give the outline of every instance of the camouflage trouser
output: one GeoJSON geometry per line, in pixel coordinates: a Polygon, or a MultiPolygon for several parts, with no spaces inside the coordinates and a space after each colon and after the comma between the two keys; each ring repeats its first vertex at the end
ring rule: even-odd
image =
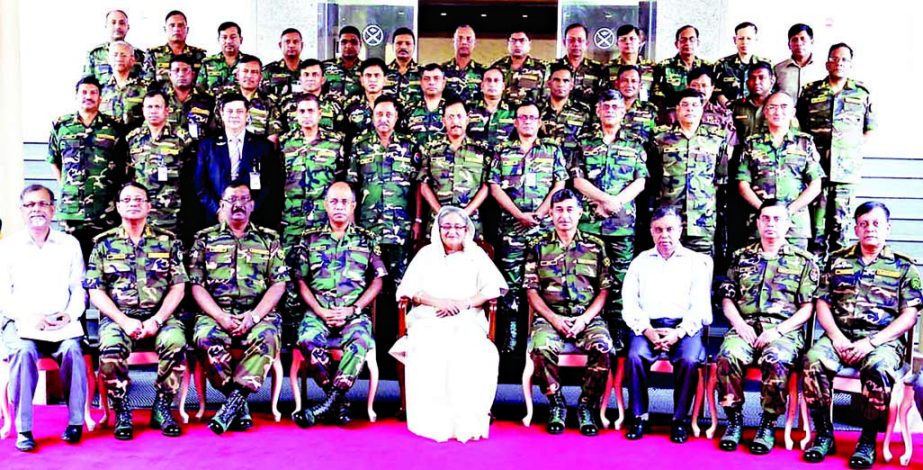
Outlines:
{"type": "MultiPolygon", "coordinates": [[[[905,346],[898,341],[892,341],[877,347],[856,366],[859,370],[860,379],[862,383],[863,411],[864,418],[870,422],[875,422],[887,416],[891,389],[896,380],[900,380],[903,363],[902,359],[905,346]]],[[[836,373],[845,367],[835,350],[831,340],[825,335],[817,341],[807,354],[804,361],[804,397],[808,406],[812,409],[829,408],[832,403],[832,383],[836,373]]]]}
{"type": "MultiPolygon", "coordinates": [[[[774,415],[782,415],[785,411],[788,398],[788,379],[792,366],[798,358],[804,342],[802,330],[793,331],[767,345],[761,350],[756,349],[744,340],[732,328],[725,337],[716,360],[720,404],[726,408],[741,408],[744,402],[744,379],[748,367],[757,362],[762,372],[761,393],[761,402],[764,412],[774,415]]],[[[757,334],[761,334],[761,328],[756,325],[757,334]]]]}
{"type": "Polygon", "coordinates": [[[856,184],[834,183],[825,179],[822,191],[812,204],[814,238],[810,249],[823,260],[830,253],[846,246],[848,231],[852,219],[851,208],[856,184]]]}
{"type": "Polygon", "coordinates": [[[334,346],[344,351],[332,381],[333,387],[345,391],[351,388],[362,369],[368,351],[375,347],[371,321],[367,315],[361,314],[350,319],[343,327],[332,330],[318,317],[310,311],[305,313],[298,330],[297,345],[306,359],[308,368],[317,384],[327,391],[331,384],[331,355],[328,347],[334,346]]]}
{"type": "Polygon", "coordinates": [[[259,390],[279,351],[280,345],[280,317],[275,312],[266,316],[245,335],[240,337],[233,337],[221,328],[215,320],[206,314],[198,315],[195,325],[193,339],[213,386],[226,395],[236,388],[245,389],[252,393],[259,390]],[[235,367],[232,363],[231,348],[243,348],[243,353],[235,367]]]}
{"type": "MultiPolygon", "coordinates": [[[[99,372],[101,379],[105,384],[110,398],[119,399],[126,397],[130,383],[128,361],[129,355],[138,342],[129,337],[121,327],[107,317],[102,317],[100,321],[99,334],[100,367],[99,372]]],[[[185,356],[186,341],[184,324],[172,315],[160,329],[154,338],[154,348],[159,358],[155,383],[156,391],[175,395],[180,387],[182,377],[186,369],[185,356]]]]}
{"type": "Polygon", "coordinates": [[[501,352],[511,353],[520,347],[520,338],[526,333],[527,303],[523,286],[523,274],[525,259],[525,251],[530,240],[545,230],[541,225],[527,231],[512,227],[501,225],[501,239],[496,261],[499,269],[504,276],[508,286],[508,292],[498,301],[498,342],[501,352]]]}
{"type": "Polygon", "coordinates": [[[694,251],[705,254],[709,256],[714,256],[714,252],[715,244],[713,236],[692,236],[684,234],[681,238],[681,242],[683,246],[694,251]]]}
{"type": "MultiPolygon", "coordinates": [[[[600,403],[610,370],[610,353],[612,342],[606,323],[601,317],[597,316],[590,323],[574,340],[576,346],[588,354],[587,365],[582,384],[582,392],[579,402],[591,404],[595,407],[600,403]]],[[[536,318],[532,324],[530,356],[535,365],[535,375],[541,385],[544,385],[546,394],[551,394],[560,389],[561,385],[559,375],[558,356],[565,346],[565,339],[552,325],[542,318],[536,318]]]]}
{"type": "Polygon", "coordinates": [[[604,317],[607,322],[613,341],[612,354],[615,355],[626,349],[627,328],[622,317],[622,288],[628,268],[634,256],[634,236],[601,236],[605,244],[606,252],[611,262],[611,266],[613,282],[604,309],[604,317]]]}

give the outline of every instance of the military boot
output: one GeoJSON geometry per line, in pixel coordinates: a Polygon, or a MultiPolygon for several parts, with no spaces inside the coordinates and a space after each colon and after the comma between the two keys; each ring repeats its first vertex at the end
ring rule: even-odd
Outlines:
{"type": "Polygon", "coordinates": [[[164,436],[172,437],[176,437],[181,434],[181,430],[172,413],[173,394],[158,392],[152,407],[150,427],[154,429],[159,429],[164,436]]]}
{"type": "Polygon", "coordinates": [[[221,407],[213,418],[209,421],[208,426],[215,434],[220,435],[227,431],[233,420],[237,417],[239,410],[247,400],[247,393],[240,390],[233,390],[227,397],[226,401],[221,407]]]}
{"type": "Polygon", "coordinates": [[[594,410],[587,404],[582,402],[578,404],[577,413],[579,429],[581,433],[586,436],[595,436],[599,434],[599,429],[596,423],[594,410]]]}
{"type": "Polygon", "coordinates": [[[830,420],[829,409],[813,410],[812,418],[815,428],[815,436],[812,446],[804,452],[804,459],[809,462],[814,463],[822,462],[826,456],[835,454],[836,450],[832,424],[830,420]]]}
{"type": "Polygon", "coordinates": [[[231,424],[230,429],[234,431],[245,431],[253,427],[253,420],[249,410],[248,403],[245,401],[239,409],[235,418],[231,424]]]}
{"type": "Polygon", "coordinates": [[[872,467],[876,459],[877,428],[873,425],[868,424],[863,429],[854,452],[850,458],[849,463],[849,468],[860,469],[867,469],[872,467]]]}
{"type": "Polygon", "coordinates": [[[546,428],[548,433],[553,434],[559,434],[564,433],[567,410],[566,401],[561,391],[557,390],[552,394],[548,396],[549,404],[549,415],[546,428]]]}
{"type": "Polygon", "coordinates": [[[109,400],[115,413],[116,421],[114,429],[114,435],[117,440],[131,440],[133,437],[132,413],[130,404],[126,396],[125,398],[119,398],[109,397],[109,400]]]}
{"type": "Polygon", "coordinates": [[[331,414],[327,417],[331,420],[332,424],[345,425],[351,422],[350,413],[350,403],[344,392],[335,405],[335,412],[331,414]]]}
{"type": "Polygon", "coordinates": [[[732,408],[725,408],[728,421],[724,434],[720,440],[719,445],[719,449],[727,451],[735,451],[737,448],[742,436],[743,426],[743,421],[742,410],[738,407],[732,408]]]}
{"type": "Polygon", "coordinates": [[[759,455],[768,454],[774,446],[775,442],[775,426],[778,416],[764,412],[759,426],[753,440],[750,445],[750,450],[752,454],[759,455]]]}
{"type": "Polygon", "coordinates": [[[302,412],[299,416],[295,418],[297,424],[301,427],[306,428],[311,426],[322,420],[327,419],[329,415],[338,413],[339,408],[338,404],[344,397],[345,393],[341,390],[334,388],[327,396],[324,401],[302,412]]]}

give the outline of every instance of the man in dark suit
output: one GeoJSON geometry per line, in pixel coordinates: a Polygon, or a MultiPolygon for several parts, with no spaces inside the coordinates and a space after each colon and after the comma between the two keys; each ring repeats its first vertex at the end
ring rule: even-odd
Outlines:
{"type": "Polygon", "coordinates": [[[282,204],[282,173],[279,159],[271,142],[262,137],[245,131],[249,118],[249,103],[240,93],[228,93],[222,97],[219,104],[224,130],[200,141],[195,176],[196,193],[204,208],[204,226],[214,225],[219,221],[218,212],[221,196],[226,188],[233,182],[241,182],[249,186],[255,203],[253,222],[258,225],[274,229],[278,227],[282,204]]]}

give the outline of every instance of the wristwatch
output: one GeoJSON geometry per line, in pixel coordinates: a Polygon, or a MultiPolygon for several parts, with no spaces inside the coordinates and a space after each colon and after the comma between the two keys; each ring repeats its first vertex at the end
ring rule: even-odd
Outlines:
{"type": "Polygon", "coordinates": [[[162,321],[156,317],[152,317],[151,319],[159,329],[163,326],[163,321],[162,321]]]}
{"type": "Polygon", "coordinates": [[[255,325],[256,324],[258,323],[262,320],[261,319],[260,315],[255,311],[251,311],[250,314],[251,319],[255,325]]]}

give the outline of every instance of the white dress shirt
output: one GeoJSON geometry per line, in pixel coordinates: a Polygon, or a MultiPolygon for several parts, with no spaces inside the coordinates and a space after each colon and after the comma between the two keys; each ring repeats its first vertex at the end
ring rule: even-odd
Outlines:
{"type": "Polygon", "coordinates": [[[240,163],[242,159],[242,156],[244,141],[246,130],[244,130],[240,134],[233,136],[226,132],[231,167],[231,181],[238,179],[239,175],[240,163]]]}
{"type": "Polygon", "coordinates": [[[797,100],[803,87],[809,83],[826,78],[827,72],[823,61],[815,60],[813,53],[804,67],[799,66],[791,57],[775,65],[774,70],[778,89],[790,95],[793,99],[797,100]]]}
{"type": "Polygon", "coordinates": [[[33,241],[28,231],[22,231],[0,241],[0,315],[15,321],[20,336],[24,338],[51,341],[57,341],[83,336],[83,330],[78,320],[84,312],[86,304],[86,293],[82,286],[84,263],[79,243],[73,236],[51,229],[44,244],[40,247],[33,241]],[[38,330],[37,326],[43,317],[56,312],[66,312],[72,321],[61,329],[49,331],[38,330]]]}
{"type": "Polygon", "coordinates": [[[664,259],[655,248],[644,251],[631,262],[624,281],[622,293],[623,299],[623,317],[628,327],[637,335],[641,335],[645,329],[650,328],[652,319],[680,319],[679,328],[690,336],[695,334],[705,325],[709,325],[712,320],[711,293],[711,283],[713,267],[713,260],[708,256],[680,246],[674,252],[670,258],[664,259]]]}

